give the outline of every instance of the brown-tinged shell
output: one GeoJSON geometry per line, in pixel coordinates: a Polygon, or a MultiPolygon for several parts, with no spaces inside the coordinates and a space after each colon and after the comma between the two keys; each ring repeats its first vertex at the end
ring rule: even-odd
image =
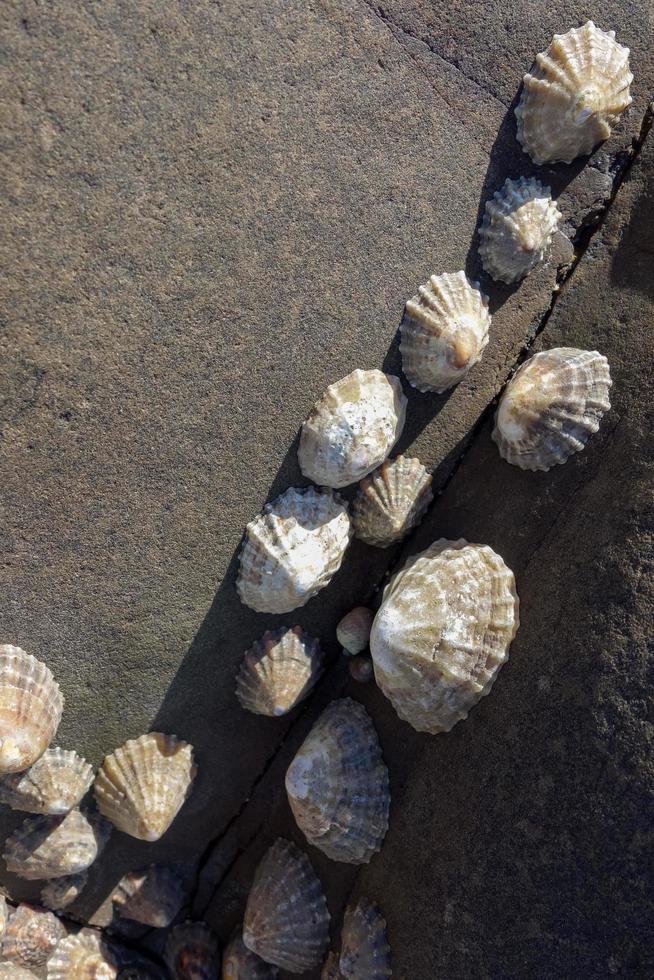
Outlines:
{"type": "Polygon", "coordinates": [[[392,976],[390,948],[386,932],[386,922],[377,905],[363,898],[353,907],[348,907],[345,912],[341,938],[341,952],[339,964],[341,973],[346,980],[387,980],[392,976]]]}
{"type": "Polygon", "coordinates": [[[57,945],[67,934],[64,926],[56,916],[50,911],[26,904],[21,904],[9,917],[2,944],[2,958],[24,967],[37,970],[45,964],[57,945]]]}
{"type": "Polygon", "coordinates": [[[353,655],[360,653],[368,646],[371,627],[374,616],[373,612],[365,607],[359,606],[354,608],[341,619],[336,628],[337,639],[346,653],[353,655]]]}
{"type": "Polygon", "coordinates": [[[236,694],[243,708],[257,714],[275,717],[285,715],[306,697],[322,673],[324,662],[324,656],[318,641],[304,632],[300,626],[266,632],[245,654],[237,677],[236,694]]]}
{"type": "Polygon", "coordinates": [[[184,883],[178,874],[171,868],[159,865],[150,865],[147,869],[127,873],[121,880],[115,890],[113,897],[114,906],[120,916],[155,928],[165,928],[171,924],[178,914],[184,902],[185,896],[184,883]]]}
{"type": "Polygon", "coordinates": [[[366,543],[379,547],[387,547],[403,539],[422,519],[433,498],[431,487],[432,477],[418,459],[399,456],[392,460],[388,460],[373,474],[361,481],[358,492],[352,504],[352,519],[355,535],[366,543]]]}
{"type": "Polygon", "coordinates": [[[5,644],[0,646],[0,774],[20,772],[28,768],[41,756],[55,736],[63,710],[63,698],[50,670],[41,662],[18,647],[5,644]]]}
{"type": "Polygon", "coordinates": [[[186,922],[175,927],[170,934],[165,950],[165,961],[174,980],[217,980],[220,970],[219,946],[216,937],[203,922],[186,922]]]}
{"type": "Polygon", "coordinates": [[[29,817],[6,839],[4,857],[8,870],[27,880],[49,879],[76,874],[85,870],[92,864],[107,842],[110,830],[107,824],[94,814],[84,814],[74,809],[64,816],[40,815],[29,817]]]}
{"type": "Polygon", "coordinates": [[[317,965],[324,955],[329,939],[329,914],[322,886],[307,857],[294,843],[278,838],[265,854],[257,869],[246,907],[243,929],[243,940],[246,946],[267,962],[294,973],[300,973],[317,965]]]}
{"type": "Polygon", "coordinates": [[[115,956],[110,948],[103,940],[101,934],[91,929],[83,929],[78,933],[67,937],[60,942],[47,964],[47,980],[115,980],[118,970],[115,956]]]}
{"type": "Polygon", "coordinates": [[[87,884],[88,876],[87,870],[77,874],[59,877],[47,882],[41,891],[41,901],[44,906],[55,911],[60,911],[72,904],[79,896],[87,884]]]}
{"type": "Polygon", "coordinates": [[[197,771],[192,746],[174,736],[155,732],[128,741],[106,757],[96,777],[94,791],[99,809],[117,828],[134,837],[148,841],[158,840],[169,828],[188,796],[197,771]]]}
{"type": "Polygon", "coordinates": [[[0,778],[0,802],[7,804],[13,809],[36,813],[51,814],[64,814],[78,805],[92,784],[93,778],[93,769],[83,758],[73,751],[67,751],[57,747],[48,749],[26,772],[10,774],[0,778]]]}
{"type": "Polygon", "coordinates": [[[230,941],[224,951],[222,961],[222,980],[276,980],[280,974],[275,966],[267,963],[246,947],[243,941],[240,928],[230,941]]]}

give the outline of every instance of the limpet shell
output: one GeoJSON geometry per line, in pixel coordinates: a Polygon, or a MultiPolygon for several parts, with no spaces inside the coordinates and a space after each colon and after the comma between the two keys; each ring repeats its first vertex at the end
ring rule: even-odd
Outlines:
{"type": "Polygon", "coordinates": [[[266,506],[261,514],[247,525],[245,540],[240,555],[240,568],[236,586],[242,602],[257,612],[286,613],[306,604],[313,596],[328,584],[341,565],[352,531],[346,503],[331,491],[309,487],[304,489],[290,488],[266,506]]]}
{"type": "Polygon", "coordinates": [[[386,932],[386,922],[377,905],[363,898],[353,907],[348,907],[345,912],[341,938],[340,972],[346,980],[387,980],[392,976],[390,949],[386,932]]]}
{"type": "Polygon", "coordinates": [[[341,619],[336,628],[337,640],[348,654],[355,655],[367,648],[374,614],[369,608],[359,606],[354,608],[341,619]]]}
{"type": "Polygon", "coordinates": [[[380,848],[387,830],[390,799],[388,773],[373,723],[363,706],[348,697],[331,703],[316,722],[288,768],[285,783],[290,805],[298,825],[308,841],[334,860],[355,864],[367,863],[380,848]]]}
{"type": "Polygon", "coordinates": [[[18,647],[3,643],[0,647],[0,774],[20,772],[32,765],[44,752],[55,736],[63,710],[63,698],[50,670],[41,662],[18,647]]]}
{"type": "Polygon", "coordinates": [[[189,922],[175,926],[170,935],[165,950],[165,961],[174,980],[217,980],[220,970],[220,962],[218,942],[215,936],[203,922],[189,922]]]}
{"type": "Polygon", "coordinates": [[[276,980],[280,974],[275,966],[267,963],[245,946],[240,928],[224,950],[222,962],[222,980],[276,980]]]}
{"type": "Polygon", "coordinates": [[[0,802],[7,804],[13,809],[46,814],[64,814],[78,805],[93,782],[93,767],[74,751],[67,751],[57,747],[48,749],[26,772],[10,774],[0,778],[0,802]]]}
{"type": "Polygon", "coordinates": [[[633,76],[629,70],[629,49],[615,41],[615,31],[603,32],[590,20],[581,27],[572,29],[561,35],[555,34],[548,50],[537,55],[532,71],[524,76],[522,97],[515,110],[517,121],[517,139],[536,164],[556,162],[570,163],[579,156],[590,154],[597,144],[607,139],[621,114],[632,101],[629,90],[633,76]]]}
{"type": "Polygon", "coordinates": [[[60,942],[47,964],[47,980],[115,980],[118,971],[114,954],[103,940],[100,934],[90,929],[83,929],[78,933],[67,937],[60,942]]]}
{"type": "Polygon", "coordinates": [[[45,964],[57,945],[67,934],[65,927],[52,912],[26,904],[20,904],[9,917],[2,944],[2,958],[29,969],[37,969],[45,964]]]}
{"type": "Polygon", "coordinates": [[[329,914],[321,883],[315,873],[307,856],[289,841],[277,839],[269,849],[258,866],[247,902],[243,930],[243,940],[246,946],[267,962],[291,972],[300,973],[317,965],[324,954],[329,940],[329,914]]]}
{"type": "Polygon", "coordinates": [[[324,656],[318,641],[304,632],[300,626],[266,632],[245,654],[237,677],[236,694],[243,708],[254,713],[274,717],[285,715],[306,697],[321,675],[324,663],[324,656]]]}
{"type": "Polygon", "coordinates": [[[145,869],[128,872],[121,880],[115,890],[113,897],[114,906],[120,916],[155,928],[165,928],[171,924],[180,911],[185,899],[185,890],[183,881],[172,868],[154,864],[145,869]]]}
{"type": "Polygon", "coordinates": [[[453,274],[432,275],[428,283],[420,286],[417,294],[407,302],[401,328],[400,347],[404,373],[412,386],[420,391],[442,393],[462,380],[474,364],[478,362],[488,342],[491,317],[488,311],[488,298],[480,292],[477,283],[471,283],[461,271],[453,274]]]}
{"type": "Polygon", "coordinates": [[[350,675],[355,682],[365,684],[372,680],[374,676],[374,671],[372,661],[370,657],[366,655],[360,654],[351,658],[348,663],[348,670],[350,675]]]}
{"type": "Polygon", "coordinates": [[[356,370],[329,387],[314,407],[303,425],[298,453],[299,464],[303,474],[318,485],[340,489],[359,480],[381,464],[399,438],[405,423],[407,401],[398,378],[376,370],[356,370]]]}
{"type": "Polygon", "coordinates": [[[141,840],[155,841],[162,837],[177,815],[189,794],[197,771],[192,746],[173,735],[153,732],[128,741],[106,757],[96,777],[94,791],[99,810],[120,830],[141,840]]]}
{"type": "Polygon", "coordinates": [[[87,884],[88,878],[87,870],[77,874],[60,877],[47,882],[41,891],[41,901],[44,906],[55,911],[61,910],[72,904],[79,896],[87,884]]]}
{"type": "Polygon", "coordinates": [[[572,454],[583,450],[592,433],[597,432],[604,413],[610,409],[609,390],[612,385],[608,361],[596,351],[587,351],[571,348],[556,348],[534,355],[520,367],[505,389],[497,409],[492,437],[504,459],[522,469],[547,471],[554,465],[564,463],[572,454]]]}
{"type": "Polygon", "coordinates": [[[379,469],[361,481],[358,492],[352,504],[352,519],[355,535],[366,543],[379,547],[387,547],[402,540],[411,530],[419,524],[433,498],[431,487],[432,477],[418,459],[399,456],[394,459],[385,461],[379,469]]]}
{"type": "Polygon", "coordinates": [[[484,218],[479,233],[480,240],[479,253],[485,271],[494,279],[511,284],[523,278],[543,259],[562,216],[551,196],[551,190],[536,179],[521,177],[516,180],[507,178],[501,190],[496,191],[492,199],[486,202],[484,218]]]}
{"type": "Polygon", "coordinates": [[[392,703],[399,716],[419,731],[436,733],[449,731],[490,690],[500,668],[507,659],[509,646],[518,628],[518,601],[513,574],[499,555],[487,546],[440,539],[406,563],[403,569],[392,578],[384,593],[383,602],[373,624],[370,646],[377,683],[392,703]]]}
{"type": "Polygon", "coordinates": [[[95,814],[86,815],[74,808],[64,816],[42,815],[28,817],[6,840],[4,857],[8,870],[27,880],[49,879],[76,874],[85,870],[92,864],[107,842],[110,831],[109,825],[95,814]]]}

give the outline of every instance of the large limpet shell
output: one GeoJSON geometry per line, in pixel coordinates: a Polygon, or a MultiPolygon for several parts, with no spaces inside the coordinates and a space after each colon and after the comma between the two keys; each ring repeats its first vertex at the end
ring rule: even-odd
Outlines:
{"type": "Polygon", "coordinates": [[[30,969],[37,969],[45,964],[57,945],[67,934],[64,926],[58,918],[50,911],[26,904],[21,904],[9,917],[2,945],[2,958],[30,969]]]}
{"type": "Polygon", "coordinates": [[[245,654],[237,677],[236,694],[243,708],[254,713],[275,717],[285,715],[306,697],[317,681],[323,670],[324,656],[318,641],[304,632],[300,626],[266,632],[245,654]]]}
{"type": "Polygon", "coordinates": [[[74,808],[64,816],[42,815],[28,817],[6,840],[4,857],[8,870],[27,880],[50,879],[79,873],[85,870],[92,864],[107,842],[110,831],[109,825],[95,814],[86,815],[74,808]]]}
{"type": "Polygon", "coordinates": [[[64,814],[78,805],[93,782],[93,767],[74,751],[67,751],[57,747],[48,749],[26,772],[10,774],[0,778],[0,802],[7,804],[13,809],[46,814],[64,814]]]}
{"type": "Polygon", "coordinates": [[[187,798],[197,771],[192,746],[173,735],[152,732],[128,741],[106,757],[96,777],[94,790],[99,810],[119,829],[139,839],[149,841],[158,840],[170,826],[187,798]]]}
{"type": "Polygon", "coordinates": [[[497,410],[492,436],[503,458],[522,469],[547,471],[554,465],[564,463],[572,454],[583,450],[590,436],[598,430],[603,414],[610,409],[609,390],[612,385],[608,361],[596,351],[587,351],[571,348],[556,348],[534,355],[520,367],[504,391],[497,410]]]}
{"type": "Polygon", "coordinates": [[[387,980],[392,976],[390,949],[386,932],[386,922],[377,905],[363,898],[353,907],[348,907],[345,912],[341,938],[340,972],[346,980],[387,980]]]}
{"type": "Polygon", "coordinates": [[[484,218],[479,233],[480,241],[479,252],[485,271],[494,279],[510,284],[522,279],[542,260],[562,217],[561,213],[552,199],[550,188],[543,185],[537,179],[521,177],[516,180],[507,178],[501,190],[495,192],[493,198],[486,202],[484,218]]]}
{"type": "Polygon", "coordinates": [[[298,825],[308,841],[334,860],[355,864],[367,863],[380,848],[387,830],[390,799],[388,773],[373,723],[363,706],[349,698],[331,702],[316,722],[288,768],[285,782],[290,805],[298,825]]]}
{"type": "Polygon", "coordinates": [[[376,468],[386,458],[402,432],[405,422],[407,401],[398,378],[376,370],[356,370],[329,387],[314,407],[303,425],[298,453],[299,464],[303,474],[317,484],[334,488],[344,487],[359,480],[376,468]]]}
{"type": "Polygon", "coordinates": [[[535,163],[570,162],[580,156],[591,153],[597,144],[607,139],[621,114],[632,101],[629,90],[633,76],[629,70],[629,49],[615,41],[615,31],[603,32],[590,21],[561,35],[555,35],[547,51],[538,54],[532,70],[524,76],[522,97],[515,110],[518,140],[535,163]]]}
{"type": "Polygon", "coordinates": [[[63,709],[63,698],[50,670],[41,662],[18,647],[3,643],[0,647],[0,774],[20,772],[32,765],[44,752],[54,737],[60,721],[63,709]]]}
{"type": "Polygon", "coordinates": [[[279,975],[278,969],[274,966],[267,963],[246,947],[243,941],[240,928],[230,941],[224,951],[222,961],[222,980],[275,980],[279,975]]]}
{"type": "Polygon", "coordinates": [[[329,938],[329,915],[322,886],[306,855],[289,841],[277,839],[265,854],[257,869],[246,907],[243,930],[243,940],[246,946],[267,962],[292,972],[301,973],[319,963],[327,947],[329,938]]]}
{"type": "Polygon", "coordinates": [[[433,498],[431,487],[432,477],[418,459],[399,456],[392,460],[385,461],[379,469],[362,481],[352,504],[352,520],[356,536],[368,544],[380,547],[387,547],[401,540],[420,522],[433,498]]]}
{"type": "Polygon", "coordinates": [[[349,611],[339,622],[336,629],[337,640],[348,654],[355,655],[368,647],[370,632],[374,615],[372,611],[366,607],[358,606],[349,611]]]}
{"type": "Polygon", "coordinates": [[[115,957],[100,934],[90,929],[83,929],[78,933],[67,937],[60,942],[47,964],[47,980],[115,980],[118,971],[115,957]]]}
{"type": "Polygon", "coordinates": [[[184,902],[185,896],[184,882],[172,868],[159,865],[150,865],[147,869],[128,872],[121,880],[113,893],[113,904],[120,916],[155,928],[167,928],[178,914],[184,902]]]}
{"type": "Polygon", "coordinates": [[[319,591],[327,585],[339,568],[352,534],[346,503],[332,491],[310,488],[290,488],[263,509],[263,513],[249,523],[240,556],[240,569],[236,585],[241,600],[249,607],[259,612],[286,613],[304,605],[319,591]]]}
{"type": "Polygon", "coordinates": [[[165,950],[165,961],[174,980],[217,980],[220,970],[220,963],[218,942],[215,936],[204,922],[189,922],[175,926],[170,935],[165,950]]]}
{"type": "Polygon", "coordinates": [[[508,648],[518,628],[518,600],[513,573],[489,546],[440,539],[409,561],[393,578],[385,590],[382,604],[373,624],[370,646],[377,683],[392,703],[399,716],[419,731],[435,733],[450,731],[490,689],[500,668],[508,657],[508,648]]]}
{"type": "Polygon", "coordinates": [[[401,328],[400,347],[404,373],[412,386],[423,392],[431,391],[441,393],[458,383],[479,360],[488,341],[491,317],[488,311],[488,298],[480,292],[477,283],[471,283],[463,272],[432,275],[428,283],[420,286],[417,295],[407,302],[401,328]]]}
{"type": "Polygon", "coordinates": [[[41,891],[41,901],[44,906],[55,911],[59,911],[71,905],[79,896],[87,884],[88,878],[87,870],[77,874],[60,877],[47,882],[41,891]]]}

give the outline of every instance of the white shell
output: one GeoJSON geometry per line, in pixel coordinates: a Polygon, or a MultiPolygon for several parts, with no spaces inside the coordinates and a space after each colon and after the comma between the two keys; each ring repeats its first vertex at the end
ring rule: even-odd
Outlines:
{"type": "Polygon", "coordinates": [[[355,535],[366,543],[379,547],[387,547],[401,540],[420,522],[433,498],[431,487],[432,477],[418,459],[399,456],[394,459],[385,461],[379,469],[362,481],[352,504],[352,519],[355,535]]]}
{"type": "Polygon", "coordinates": [[[309,842],[333,860],[354,864],[367,863],[380,848],[387,830],[390,799],[388,773],[373,723],[363,706],[348,698],[331,702],[316,722],[288,768],[285,781],[289,802],[298,825],[309,842]]]}
{"type": "Polygon", "coordinates": [[[503,458],[522,469],[548,471],[553,465],[563,463],[574,453],[583,450],[590,436],[598,430],[603,414],[610,409],[609,390],[612,383],[607,359],[596,351],[587,351],[571,348],[556,348],[534,355],[520,367],[504,391],[497,410],[492,436],[503,458]]]}
{"type": "Polygon", "coordinates": [[[340,971],[345,980],[388,980],[392,976],[390,950],[386,932],[386,923],[377,905],[363,898],[353,907],[348,907],[345,912],[341,938],[340,971]]]}
{"type": "Polygon", "coordinates": [[[6,839],[4,857],[8,870],[27,880],[58,878],[82,872],[90,866],[106,844],[110,833],[109,825],[95,814],[86,815],[74,809],[64,816],[40,815],[29,817],[6,839]]]}
{"type": "Polygon", "coordinates": [[[460,382],[474,364],[478,362],[488,341],[491,317],[488,311],[488,298],[480,292],[477,283],[471,283],[463,272],[432,275],[428,283],[419,287],[418,294],[407,302],[401,328],[400,350],[402,354],[403,370],[412,386],[423,392],[433,391],[441,393],[460,382]]]}
{"type": "Polygon", "coordinates": [[[218,980],[220,964],[218,941],[212,931],[201,921],[188,921],[177,926],[172,930],[165,948],[165,961],[173,980],[218,980]]]}
{"type": "Polygon", "coordinates": [[[52,912],[22,903],[9,917],[2,945],[2,957],[23,967],[36,970],[44,965],[57,945],[67,934],[64,926],[52,912]]]}
{"type": "Polygon", "coordinates": [[[240,569],[236,585],[241,600],[249,607],[259,612],[286,613],[304,605],[319,591],[327,585],[339,568],[352,534],[352,530],[346,504],[332,491],[310,487],[301,489],[290,488],[263,509],[262,514],[249,523],[240,556],[240,569]]]}
{"type": "Polygon", "coordinates": [[[304,632],[300,626],[266,632],[245,654],[237,677],[236,694],[243,708],[254,713],[275,717],[285,715],[306,697],[322,673],[324,658],[319,642],[304,632]]]}
{"type": "Polygon", "coordinates": [[[121,917],[155,928],[167,928],[180,912],[185,899],[185,889],[182,879],[169,867],[158,865],[152,865],[145,869],[128,872],[121,880],[115,890],[113,897],[114,906],[121,917]]]}
{"type": "Polygon", "coordinates": [[[278,969],[274,966],[267,963],[246,947],[243,941],[240,928],[237,933],[230,941],[224,951],[222,961],[222,980],[275,980],[279,975],[278,969]]]}
{"type": "Polygon", "coordinates": [[[597,144],[607,139],[621,114],[632,101],[628,90],[633,77],[629,69],[629,49],[615,42],[615,31],[604,32],[589,21],[580,28],[574,28],[562,35],[555,35],[547,51],[537,55],[532,71],[524,76],[522,96],[516,110],[518,140],[535,163],[570,162],[580,156],[591,153],[597,144]]]}
{"type": "Polygon", "coordinates": [[[142,840],[157,841],[168,829],[189,795],[197,771],[192,746],[174,736],[155,732],[128,741],[106,757],[96,777],[94,791],[99,810],[120,830],[142,840]]]}
{"type": "Polygon", "coordinates": [[[359,606],[354,608],[341,619],[336,628],[337,640],[348,654],[356,655],[368,647],[370,632],[374,615],[371,610],[365,607],[359,606]]]}
{"type": "Polygon", "coordinates": [[[372,471],[386,458],[402,432],[405,422],[407,400],[403,393],[399,380],[378,370],[356,370],[328,388],[303,424],[298,454],[299,463],[303,474],[317,484],[334,488],[344,487],[360,479],[372,471]]]}
{"type": "Polygon", "coordinates": [[[501,189],[486,204],[484,218],[479,232],[480,240],[479,252],[485,271],[494,279],[510,284],[522,279],[543,259],[562,216],[552,198],[550,188],[543,186],[537,179],[521,177],[516,180],[508,178],[501,189]]]}
{"type": "Polygon", "coordinates": [[[56,682],[47,666],[18,647],[6,644],[0,646],[0,774],[20,772],[32,765],[44,752],[54,737],[60,721],[63,709],[63,698],[56,682]]]}
{"type": "Polygon", "coordinates": [[[72,904],[79,896],[87,884],[88,873],[84,871],[77,874],[65,876],[48,881],[41,891],[41,901],[44,906],[55,911],[61,910],[72,904]]]}
{"type": "Polygon", "coordinates": [[[373,624],[370,646],[377,683],[392,703],[399,716],[419,731],[448,732],[484,695],[488,694],[500,668],[508,657],[508,648],[518,628],[518,600],[513,573],[490,547],[459,541],[440,539],[408,562],[392,579],[385,591],[382,605],[373,624]]]}
{"type": "Polygon", "coordinates": [[[25,772],[6,775],[0,779],[0,801],[14,809],[36,813],[53,814],[63,814],[77,806],[92,784],[93,778],[93,769],[83,758],[73,751],[67,751],[60,748],[50,748],[25,772]]]}
{"type": "Polygon", "coordinates": [[[69,936],[60,942],[47,964],[47,980],[114,980],[118,972],[114,956],[102,939],[101,935],[90,929],[82,929],[78,934],[69,936]]]}

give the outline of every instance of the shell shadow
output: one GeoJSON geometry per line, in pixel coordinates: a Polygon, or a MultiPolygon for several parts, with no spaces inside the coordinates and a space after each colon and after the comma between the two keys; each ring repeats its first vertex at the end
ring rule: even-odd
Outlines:
{"type": "MultiPolygon", "coordinates": [[[[654,297],[654,277],[650,274],[654,260],[654,196],[646,185],[641,195],[631,212],[630,220],[621,237],[620,248],[616,250],[611,266],[610,279],[612,285],[619,288],[635,290],[650,298],[654,297]]],[[[629,311],[627,307],[620,319],[623,324],[627,325],[629,311]]]]}

